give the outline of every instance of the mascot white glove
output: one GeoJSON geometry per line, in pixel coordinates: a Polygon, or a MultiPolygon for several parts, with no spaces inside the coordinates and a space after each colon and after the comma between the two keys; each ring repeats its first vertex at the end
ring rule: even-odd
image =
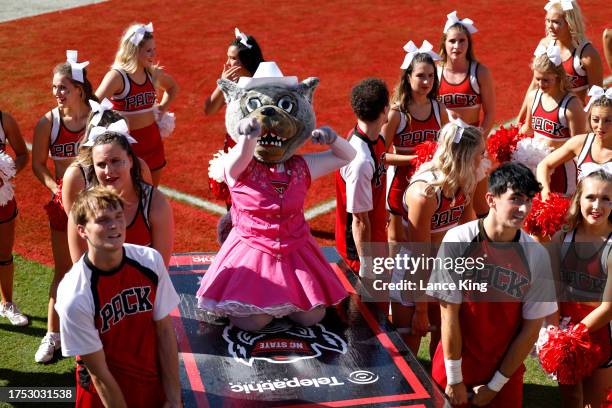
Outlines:
{"type": "Polygon", "coordinates": [[[338,137],[334,130],[329,127],[325,126],[324,127],[318,128],[312,131],[311,136],[313,143],[323,145],[330,145],[334,143],[338,137]]]}
{"type": "Polygon", "coordinates": [[[244,136],[248,140],[258,139],[261,134],[261,126],[259,122],[258,122],[256,118],[244,118],[239,121],[238,127],[238,131],[239,135],[244,136]]]}

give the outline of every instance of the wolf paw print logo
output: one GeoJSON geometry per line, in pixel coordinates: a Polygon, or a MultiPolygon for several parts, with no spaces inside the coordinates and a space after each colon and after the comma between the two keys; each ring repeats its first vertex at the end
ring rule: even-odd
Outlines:
{"type": "Polygon", "coordinates": [[[223,338],[228,343],[228,353],[238,361],[248,366],[252,366],[254,360],[261,360],[276,364],[289,364],[300,360],[319,357],[325,352],[345,354],[348,350],[346,341],[337,334],[326,329],[321,323],[310,327],[303,327],[284,320],[280,320],[255,333],[244,331],[234,326],[226,326],[223,333],[223,338]]]}

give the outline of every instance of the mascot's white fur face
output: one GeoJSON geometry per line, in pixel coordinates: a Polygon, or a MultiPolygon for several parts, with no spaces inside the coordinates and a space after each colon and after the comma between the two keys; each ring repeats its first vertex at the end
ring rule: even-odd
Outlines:
{"type": "Polygon", "coordinates": [[[294,153],[310,136],[315,126],[315,116],[312,105],[313,92],[319,82],[318,78],[311,77],[306,79],[294,87],[288,87],[272,85],[263,85],[246,90],[241,88],[234,82],[221,78],[217,82],[223,92],[227,103],[226,118],[226,128],[229,135],[236,141],[238,134],[238,124],[241,119],[255,117],[261,125],[262,129],[261,137],[258,142],[254,155],[257,160],[268,163],[282,163],[291,157],[294,153]]]}

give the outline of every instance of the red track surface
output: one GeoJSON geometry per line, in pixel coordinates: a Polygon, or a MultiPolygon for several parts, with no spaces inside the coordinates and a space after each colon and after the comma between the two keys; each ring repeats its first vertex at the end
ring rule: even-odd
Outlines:
{"type": "MultiPolygon", "coordinates": [[[[322,82],[315,94],[315,106],[319,124],[329,124],[342,134],[354,125],[348,99],[351,86],[364,77],[377,76],[386,80],[390,88],[395,85],[404,55],[402,47],[409,38],[420,44],[424,38],[437,45],[447,12],[457,9],[461,18],[471,17],[480,31],[474,36],[476,56],[491,69],[495,80],[497,99],[497,121],[501,123],[516,114],[531,76],[529,64],[533,50],[543,34],[544,1],[420,1],[333,2],[317,1],[263,2],[256,3],[239,0],[230,3],[203,1],[183,1],[177,2],[136,0],[128,3],[115,1],[0,24],[0,81],[1,108],[15,116],[27,140],[31,142],[33,128],[37,120],[55,104],[51,92],[52,68],[64,59],[66,49],[79,49],[79,60],[90,60],[89,75],[95,88],[112,62],[120,34],[132,22],[154,22],[158,54],[161,63],[181,85],[181,93],[172,108],[177,117],[177,127],[171,139],[165,141],[168,164],[161,184],[211,200],[205,177],[208,158],[221,146],[224,129],[223,115],[203,117],[202,104],[220,73],[226,50],[235,26],[257,38],[267,60],[275,60],[286,75],[319,76],[322,82]]],[[[52,262],[46,217],[41,207],[50,196],[28,169],[18,176],[17,196],[21,213],[18,222],[16,250],[19,254],[47,264],[52,262]]],[[[176,223],[175,252],[216,250],[215,227],[217,217],[185,205],[173,202],[176,223]]],[[[611,18],[604,0],[581,1],[588,27],[587,34],[601,53],[601,32],[611,18]]],[[[308,199],[308,207],[334,197],[333,177],[329,176],[314,183],[308,199]]],[[[315,230],[333,233],[334,215],[326,215],[310,223],[315,230]]],[[[332,240],[323,239],[321,243],[334,245],[332,240]]]]}

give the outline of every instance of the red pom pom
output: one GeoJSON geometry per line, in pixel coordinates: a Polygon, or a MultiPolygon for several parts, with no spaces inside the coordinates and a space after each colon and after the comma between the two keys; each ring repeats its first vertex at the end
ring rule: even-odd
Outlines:
{"type": "Polygon", "coordinates": [[[496,162],[501,163],[511,161],[512,155],[519,141],[527,136],[518,132],[521,127],[523,125],[520,123],[516,125],[510,125],[509,130],[502,126],[494,133],[487,138],[487,150],[489,157],[493,158],[496,162]]]}
{"type": "Polygon", "coordinates": [[[231,200],[228,185],[224,182],[218,182],[215,180],[209,178],[209,186],[210,190],[215,198],[225,201],[226,204],[229,205],[231,204],[231,200]]]}
{"type": "Polygon", "coordinates": [[[62,192],[63,180],[59,180],[57,184],[58,186],[58,192],[54,194],[52,198],[44,207],[44,208],[47,213],[50,223],[52,229],[59,231],[67,231],[67,216],[64,209],[62,199],[62,192]]]}
{"type": "Polygon", "coordinates": [[[570,203],[570,199],[562,196],[556,193],[550,193],[547,201],[542,201],[540,193],[537,193],[533,200],[532,208],[525,221],[524,228],[529,234],[539,236],[551,236],[561,229],[565,221],[566,216],[570,203]]]}
{"type": "Polygon", "coordinates": [[[411,160],[412,168],[417,169],[423,164],[432,160],[438,145],[437,142],[431,141],[426,141],[419,144],[415,147],[415,151],[416,157],[411,160]]]}
{"type": "Polygon", "coordinates": [[[548,330],[549,339],[542,347],[539,355],[542,366],[545,371],[556,376],[560,384],[576,384],[584,377],[590,375],[597,366],[597,362],[601,359],[602,354],[602,350],[600,346],[591,342],[587,327],[584,324],[580,323],[569,329],[564,330],[554,327],[548,330]]]}

